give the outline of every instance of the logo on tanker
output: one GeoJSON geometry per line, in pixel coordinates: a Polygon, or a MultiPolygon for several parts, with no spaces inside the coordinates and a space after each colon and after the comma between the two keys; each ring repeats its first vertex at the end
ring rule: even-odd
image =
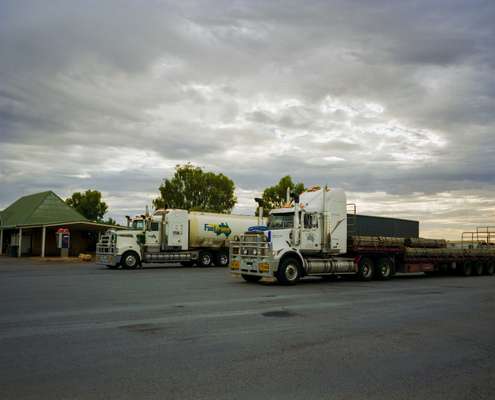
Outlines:
{"type": "Polygon", "coordinates": [[[207,232],[213,232],[218,236],[225,234],[226,238],[227,236],[228,238],[232,231],[231,230],[227,223],[221,222],[223,223],[217,224],[205,224],[203,229],[207,232]]]}

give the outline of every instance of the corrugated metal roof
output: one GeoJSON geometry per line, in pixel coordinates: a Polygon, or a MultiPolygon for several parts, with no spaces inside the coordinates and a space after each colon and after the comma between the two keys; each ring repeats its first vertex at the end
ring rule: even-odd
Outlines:
{"type": "Polygon", "coordinates": [[[67,205],[61,198],[51,191],[47,191],[26,196],[20,198],[0,213],[0,225],[2,228],[20,226],[39,225],[60,223],[77,222],[84,222],[88,220],[73,208],[67,205]]]}

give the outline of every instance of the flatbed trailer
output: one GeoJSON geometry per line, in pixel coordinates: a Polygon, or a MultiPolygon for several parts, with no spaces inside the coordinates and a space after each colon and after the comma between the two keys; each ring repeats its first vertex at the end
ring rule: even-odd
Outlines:
{"type": "Polygon", "coordinates": [[[434,273],[455,273],[467,276],[474,274],[479,275],[485,274],[493,275],[495,271],[495,246],[489,246],[478,248],[471,245],[464,248],[448,248],[446,240],[424,239],[405,239],[385,237],[361,237],[353,236],[348,239],[349,246],[348,254],[356,258],[369,257],[377,264],[382,257],[389,257],[394,265],[394,273],[415,273],[419,272],[434,273]]]}

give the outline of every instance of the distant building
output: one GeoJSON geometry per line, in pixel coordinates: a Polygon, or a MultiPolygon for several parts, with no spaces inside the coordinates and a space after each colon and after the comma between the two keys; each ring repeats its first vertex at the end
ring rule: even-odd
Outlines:
{"type": "Polygon", "coordinates": [[[0,255],[6,254],[13,256],[59,256],[61,252],[57,245],[57,232],[60,228],[68,230],[70,236],[68,256],[76,256],[83,252],[94,252],[99,233],[108,229],[113,226],[90,221],[83,216],[73,208],[67,205],[61,198],[51,191],[47,191],[22,197],[0,212],[0,255]]]}

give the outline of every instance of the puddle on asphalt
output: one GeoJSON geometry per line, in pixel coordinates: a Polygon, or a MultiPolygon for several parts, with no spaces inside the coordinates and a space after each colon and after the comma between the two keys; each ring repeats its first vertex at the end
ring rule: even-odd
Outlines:
{"type": "Polygon", "coordinates": [[[158,326],[159,325],[151,324],[135,324],[131,325],[126,325],[118,327],[121,329],[124,329],[130,332],[133,332],[147,334],[153,334],[157,333],[163,329],[158,326]]]}

